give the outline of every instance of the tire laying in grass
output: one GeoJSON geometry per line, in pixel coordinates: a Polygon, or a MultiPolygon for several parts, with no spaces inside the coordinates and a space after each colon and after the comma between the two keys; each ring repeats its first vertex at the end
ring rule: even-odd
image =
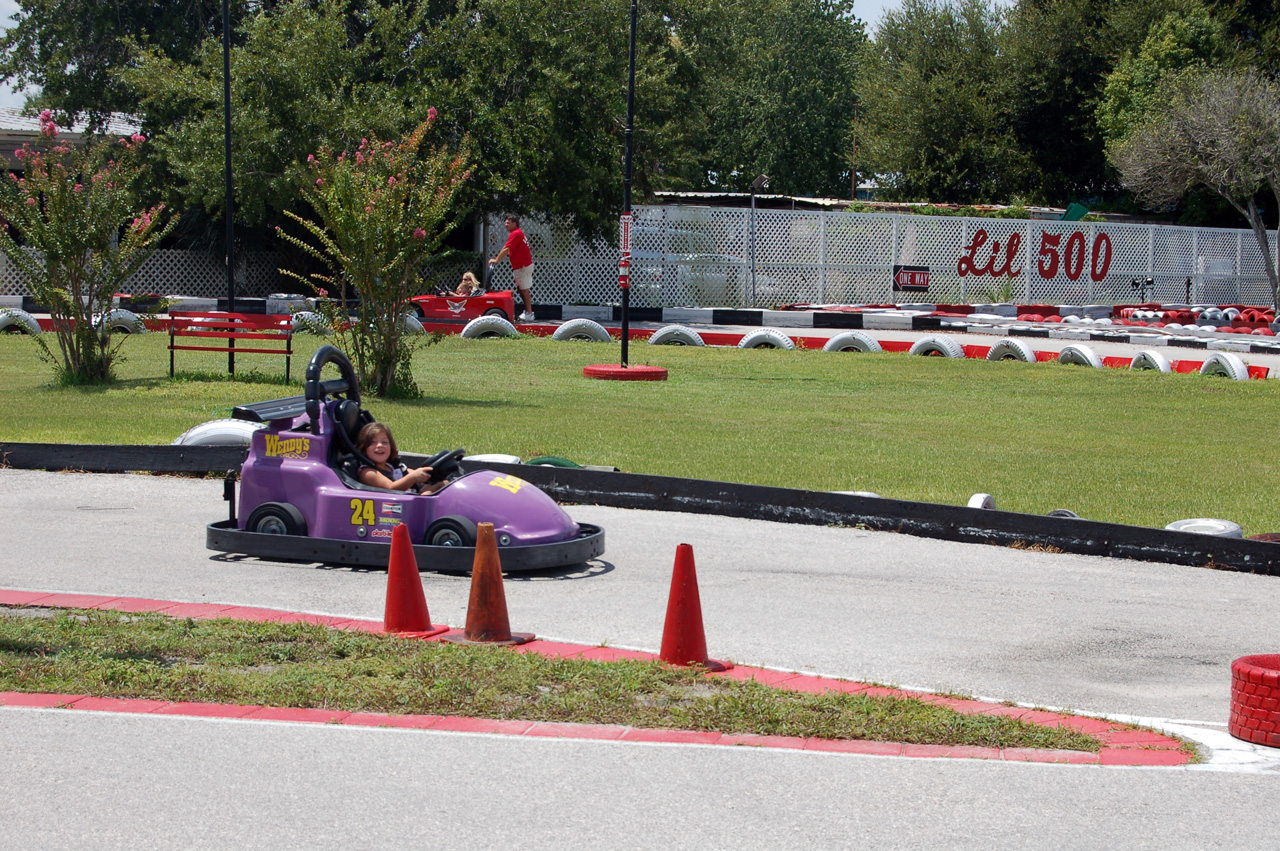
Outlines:
{"type": "Polygon", "coordinates": [[[1249,371],[1247,366],[1239,356],[1233,353],[1219,351],[1211,354],[1201,367],[1200,375],[1225,377],[1235,380],[1245,381],[1249,379],[1249,371]]]}
{"type": "Polygon", "coordinates": [[[492,315],[483,315],[468,322],[461,332],[461,337],[467,339],[487,339],[513,337],[519,336],[519,332],[512,323],[503,317],[492,315]]]}
{"type": "Polygon", "coordinates": [[[738,348],[747,349],[778,349],[791,350],[795,348],[795,343],[786,334],[775,328],[759,328],[748,333],[738,342],[738,348]]]}
{"type": "Polygon", "coordinates": [[[851,331],[838,334],[830,339],[823,347],[823,352],[851,352],[874,353],[882,352],[882,348],[877,341],[861,331],[851,331]]]}
{"type": "Polygon", "coordinates": [[[1104,365],[1099,355],[1088,346],[1080,345],[1068,345],[1060,351],[1057,359],[1059,363],[1063,364],[1083,366],[1098,369],[1102,369],[1104,365]]]}
{"type": "Polygon", "coordinates": [[[939,334],[926,336],[916,341],[909,349],[909,355],[934,356],[950,358],[961,358],[965,357],[963,348],[958,341],[948,335],[939,334]]]}
{"type": "Polygon", "coordinates": [[[570,320],[559,326],[552,335],[553,340],[583,342],[610,342],[612,338],[604,327],[595,321],[583,318],[570,320]]]}
{"type": "Polygon", "coordinates": [[[1002,338],[993,345],[985,358],[989,361],[1001,361],[1012,360],[1027,363],[1036,363],[1035,353],[1024,341],[1014,338],[1002,338]]]}
{"type": "Polygon", "coordinates": [[[17,333],[34,336],[40,334],[42,330],[37,320],[25,311],[17,308],[0,309],[0,332],[17,333]]]}
{"type": "Polygon", "coordinates": [[[1171,365],[1165,355],[1157,351],[1151,350],[1143,350],[1134,357],[1130,365],[1130,370],[1138,371],[1153,370],[1163,373],[1170,373],[1172,369],[1171,365]]]}
{"type": "Polygon", "coordinates": [[[693,329],[677,324],[663,326],[648,338],[648,345],[669,345],[701,347],[706,345],[700,334],[693,329]]]}

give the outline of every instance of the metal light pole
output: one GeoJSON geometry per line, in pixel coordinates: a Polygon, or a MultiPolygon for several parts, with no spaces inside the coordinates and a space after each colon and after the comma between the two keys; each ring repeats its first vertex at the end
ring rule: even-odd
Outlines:
{"type": "Polygon", "coordinates": [[[638,0],[631,0],[626,123],[624,139],[623,211],[621,219],[619,275],[621,294],[621,367],[626,368],[628,364],[630,264],[631,258],[630,237],[632,217],[631,198],[631,188],[633,169],[635,67],[638,0]]]}
{"type": "Polygon", "coordinates": [[[769,187],[769,176],[761,174],[750,185],[751,199],[750,232],[749,250],[751,273],[752,308],[756,306],[757,301],[756,292],[756,265],[755,258],[756,236],[756,209],[755,196],[760,189],[769,187]]]}
{"type": "MultiPolygon", "coordinates": [[[[225,186],[226,248],[228,312],[235,312],[233,200],[231,98],[230,73],[230,27],[229,0],[223,0],[222,7],[224,78],[224,139],[225,155],[224,164],[225,186]]],[[[228,371],[233,375],[235,367],[234,338],[228,340],[228,371]]]]}

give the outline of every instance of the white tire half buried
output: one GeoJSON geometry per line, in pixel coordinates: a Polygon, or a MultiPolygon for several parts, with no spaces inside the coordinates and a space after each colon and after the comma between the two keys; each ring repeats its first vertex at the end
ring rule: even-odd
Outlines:
{"type": "Polygon", "coordinates": [[[425,332],[425,328],[415,314],[405,314],[404,319],[404,333],[409,334],[420,334],[425,332]]]}
{"type": "Polygon", "coordinates": [[[17,308],[2,308],[0,312],[0,332],[19,333],[30,335],[39,335],[42,329],[35,318],[25,311],[17,308]]]}
{"type": "Polygon", "coordinates": [[[513,324],[504,318],[496,315],[483,315],[468,322],[461,332],[461,337],[469,339],[487,339],[519,336],[519,333],[513,324]]]}
{"type": "Polygon", "coordinates": [[[701,347],[706,346],[700,334],[694,330],[685,326],[675,324],[662,327],[649,337],[648,344],[653,345],[672,345],[701,347]]]}
{"type": "Polygon", "coordinates": [[[968,507],[973,508],[989,510],[994,510],[996,506],[994,499],[990,494],[982,493],[975,493],[970,498],[967,504],[968,507]]]}
{"type": "Polygon", "coordinates": [[[1219,351],[1211,354],[1201,367],[1200,375],[1220,376],[1243,381],[1249,379],[1248,367],[1239,356],[1233,353],[1219,351]]]}
{"type": "Polygon", "coordinates": [[[292,315],[292,328],[294,333],[310,333],[324,336],[330,332],[328,324],[320,314],[310,311],[300,311],[292,315]]]}
{"type": "Polygon", "coordinates": [[[1154,370],[1163,373],[1171,373],[1172,367],[1164,354],[1153,350],[1143,350],[1134,357],[1130,365],[1130,370],[1154,370]]]}
{"type": "Polygon", "coordinates": [[[552,339],[585,342],[610,342],[611,338],[607,330],[601,324],[589,319],[580,318],[571,320],[560,325],[552,335],[552,339]]]}
{"type": "Polygon", "coordinates": [[[1028,363],[1036,363],[1035,353],[1024,341],[1014,338],[1002,338],[993,345],[985,358],[990,361],[998,361],[1013,360],[1028,363]]]}
{"type": "Polygon", "coordinates": [[[769,348],[790,350],[795,348],[795,343],[788,336],[778,329],[766,327],[753,330],[744,336],[737,345],[738,348],[746,349],[769,348]]]}
{"type": "Polygon", "coordinates": [[[233,419],[220,419],[205,422],[190,429],[173,441],[173,445],[200,446],[249,446],[254,432],[264,427],[265,424],[233,419]]]}
{"type": "Polygon", "coordinates": [[[964,358],[963,348],[953,337],[939,334],[926,336],[916,341],[909,350],[910,355],[935,356],[951,358],[964,358]]]}
{"type": "Polygon", "coordinates": [[[1083,366],[1101,369],[1104,365],[1100,356],[1092,349],[1083,345],[1068,345],[1060,351],[1057,359],[1059,363],[1071,365],[1083,366]]]}
{"type": "Polygon", "coordinates": [[[875,353],[882,352],[882,348],[877,341],[861,331],[851,331],[838,334],[830,339],[823,347],[823,352],[852,352],[875,353]]]}
{"type": "Polygon", "coordinates": [[[1168,530],[1237,538],[1242,538],[1243,534],[1240,526],[1231,521],[1209,518],[1191,518],[1170,523],[1164,528],[1168,530]]]}
{"type": "Polygon", "coordinates": [[[109,333],[146,333],[147,330],[142,320],[133,312],[122,308],[116,308],[107,313],[95,322],[95,328],[101,329],[105,325],[109,333]]]}

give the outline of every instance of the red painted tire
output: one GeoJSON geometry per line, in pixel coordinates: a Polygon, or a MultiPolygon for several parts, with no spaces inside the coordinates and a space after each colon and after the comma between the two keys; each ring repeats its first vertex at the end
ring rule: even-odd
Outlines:
{"type": "Polygon", "coordinates": [[[1280,654],[1240,657],[1231,664],[1232,678],[1229,731],[1232,736],[1257,744],[1280,748],[1280,654]]]}

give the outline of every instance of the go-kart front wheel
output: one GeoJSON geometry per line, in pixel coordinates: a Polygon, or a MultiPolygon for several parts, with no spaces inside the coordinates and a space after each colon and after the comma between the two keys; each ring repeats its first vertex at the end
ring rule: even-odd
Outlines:
{"type": "Polygon", "coordinates": [[[424,537],[424,543],[431,546],[462,547],[475,547],[477,532],[475,523],[465,517],[454,515],[438,519],[430,525],[424,537]]]}
{"type": "Polygon", "coordinates": [[[300,511],[291,504],[285,503],[267,502],[257,507],[250,515],[246,524],[247,531],[265,534],[306,536],[307,532],[306,520],[300,511]]]}

